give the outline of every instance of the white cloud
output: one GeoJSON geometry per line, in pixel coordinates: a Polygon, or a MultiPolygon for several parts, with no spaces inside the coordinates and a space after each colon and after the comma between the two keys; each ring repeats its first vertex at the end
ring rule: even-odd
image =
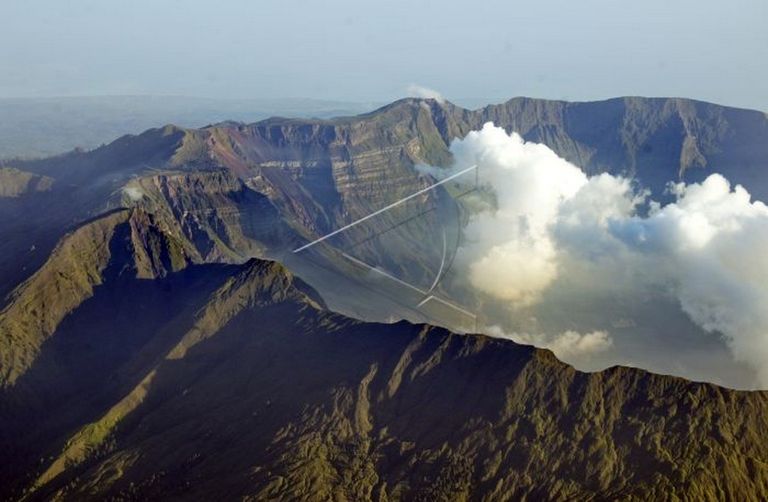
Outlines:
{"type": "MultiPolygon", "coordinates": [[[[589,177],[544,145],[526,142],[517,134],[508,134],[490,123],[451,144],[456,170],[477,164],[483,190],[492,195],[492,203],[473,214],[465,230],[466,240],[458,255],[457,264],[464,267],[470,283],[479,293],[506,303],[511,312],[536,304],[558,281],[566,280],[573,291],[624,288],[630,296],[641,282],[653,294],[675,297],[686,314],[704,330],[721,334],[736,359],[747,363],[756,371],[761,385],[768,387],[768,221],[768,207],[761,202],[753,202],[743,186],[732,188],[726,179],[714,173],[701,183],[672,185],[671,191],[677,200],[664,206],[648,200],[648,193],[634,189],[629,179],[605,174],[589,177]],[[638,207],[649,209],[640,216],[638,207]]],[[[612,340],[601,328],[615,321],[606,312],[602,323],[591,333],[564,332],[556,337],[514,335],[518,340],[548,347],[567,360],[581,353],[605,350],[612,340]]],[[[450,174],[451,170],[427,170],[437,176],[450,174]]],[[[599,318],[601,305],[595,305],[592,319],[599,318]]]]}
{"type": "Polygon", "coordinates": [[[433,89],[421,86],[417,84],[410,84],[407,88],[407,92],[409,96],[420,98],[429,99],[434,99],[440,103],[444,103],[445,99],[441,93],[433,89]]]}
{"type": "Polygon", "coordinates": [[[513,340],[517,343],[535,346],[550,349],[560,359],[567,362],[572,362],[588,358],[597,353],[604,352],[612,346],[613,342],[609,334],[605,331],[595,331],[583,334],[573,330],[569,330],[553,336],[541,333],[532,334],[528,333],[507,333],[498,326],[491,326],[485,329],[489,335],[513,340]]]}
{"type": "Polygon", "coordinates": [[[768,387],[768,265],[768,207],[760,201],[751,202],[749,193],[741,186],[732,187],[724,177],[714,174],[699,184],[674,186],[677,201],[655,211],[646,218],[634,217],[612,223],[611,231],[633,249],[653,258],[655,263],[670,265],[665,269],[674,280],[676,294],[685,312],[705,330],[722,333],[737,359],[749,363],[757,372],[761,384],[768,387]]]}
{"type": "Polygon", "coordinates": [[[566,360],[572,357],[595,353],[604,351],[611,347],[612,340],[606,331],[595,331],[583,334],[571,330],[563,333],[554,338],[548,346],[558,356],[566,360]]]}
{"type": "Polygon", "coordinates": [[[466,229],[466,246],[460,250],[459,259],[468,263],[469,278],[473,286],[483,292],[508,301],[515,307],[527,306],[537,301],[542,291],[549,287],[558,275],[558,250],[552,228],[564,208],[570,213],[569,219],[578,224],[580,219],[601,223],[613,214],[631,210],[631,202],[627,202],[624,195],[630,188],[626,181],[610,177],[588,178],[580,169],[561,158],[544,145],[526,142],[516,133],[510,135],[489,123],[479,131],[470,132],[463,140],[456,141],[450,146],[457,166],[464,167],[477,164],[484,189],[496,195],[494,207],[474,215],[466,229]]]}

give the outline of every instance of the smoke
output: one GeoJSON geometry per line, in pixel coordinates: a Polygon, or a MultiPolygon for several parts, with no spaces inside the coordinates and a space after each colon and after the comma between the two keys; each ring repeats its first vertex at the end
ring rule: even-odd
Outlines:
{"type": "Polygon", "coordinates": [[[445,100],[442,94],[436,90],[421,86],[417,84],[410,84],[407,88],[407,92],[409,96],[420,98],[429,99],[433,99],[442,104],[445,100]]]}
{"type": "MultiPolygon", "coordinates": [[[[670,185],[670,192],[676,200],[664,206],[654,201],[630,179],[604,174],[590,177],[543,145],[529,142],[490,123],[451,144],[456,171],[476,164],[489,203],[473,213],[466,228],[466,241],[458,253],[457,264],[464,268],[471,285],[480,295],[504,303],[510,314],[542,303],[543,296],[568,289],[575,295],[597,291],[614,291],[618,294],[669,296],[702,330],[720,335],[736,359],[754,368],[761,386],[768,385],[768,206],[752,199],[742,186],[731,187],[725,178],[714,173],[701,183],[670,185]]],[[[605,329],[613,320],[600,318],[601,305],[593,305],[594,330],[583,335],[568,329],[556,337],[509,334],[512,339],[548,347],[565,359],[606,349],[613,344],[605,329]]],[[[641,325],[645,320],[636,318],[631,322],[641,325]]],[[[489,334],[503,333],[495,328],[489,334]]]]}
{"type": "Polygon", "coordinates": [[[143,197],[143,192],[139,188],[131,186],[127,186],[123,188],[124,194],[132,201],[140,201],[143,197]]]}

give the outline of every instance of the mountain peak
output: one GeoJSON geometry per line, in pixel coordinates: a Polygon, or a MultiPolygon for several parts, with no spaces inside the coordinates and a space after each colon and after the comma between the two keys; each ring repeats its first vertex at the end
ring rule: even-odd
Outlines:
{"type": "Polygon", "coordinates": [[[241,272],[233,276],[231,286],[233,291],[239,288],[244,288],[250,296],[251,304],[260,304],[290,300],[304,303],[318,310],[326,309],[325,303],[317,292],[296,276],[281,263],[257,258],[252,258],[242,266],[241,272]]]}

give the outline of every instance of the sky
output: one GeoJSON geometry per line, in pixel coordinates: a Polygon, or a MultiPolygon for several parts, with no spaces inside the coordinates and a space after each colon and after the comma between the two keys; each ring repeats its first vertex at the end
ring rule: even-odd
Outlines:
{"type": "Polygon", "coordinates": [[[640,3],[615,0],[464,1],[368,0],[130,0],[1,0],[0,5],[0,98],[84,95],[173,95],[228,98],[302,98],[383,102],[405,96],[413,83],[438,90],[449,100],[469,98],[498,102],[516,96],[574,100],[592,100],[625,95],[690,97],[735,106],[768,110],[768,3],[764,0],[646,0],[640,3]]]}

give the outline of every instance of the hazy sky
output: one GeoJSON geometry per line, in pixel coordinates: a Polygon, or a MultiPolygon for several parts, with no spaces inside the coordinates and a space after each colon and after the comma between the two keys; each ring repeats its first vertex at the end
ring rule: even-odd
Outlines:
{"type": "Polygon", "coordinates": [[[408,85],[414,83],[437,89],[448,98],[474,97],[497,101],[518,95],[584,100],[624,95],[684,96],[768,111],[768,0],[647,0],[635,2],[620,0],[455,1],[273,0],[93,0],[0,0],[0,97],[125,94],[152,94],[250,98],[302,97],[362,101],[385,101],[405,95],[408,85]]]}

